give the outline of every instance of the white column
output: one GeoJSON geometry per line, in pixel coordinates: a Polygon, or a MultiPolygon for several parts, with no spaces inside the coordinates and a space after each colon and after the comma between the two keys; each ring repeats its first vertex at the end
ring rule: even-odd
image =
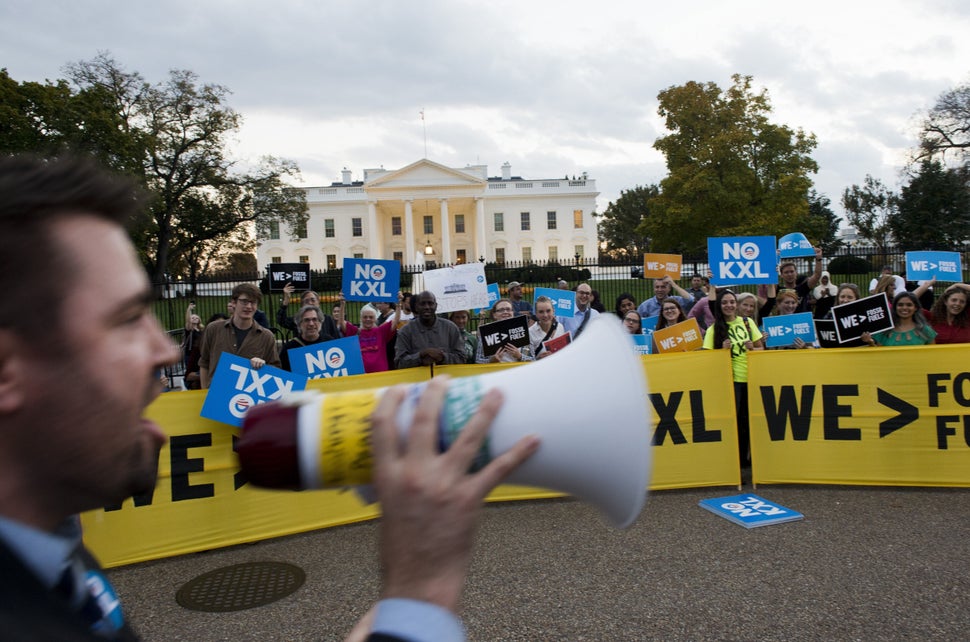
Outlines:
{"type": "Polygon", "coordinates": [[[405,234],[405,241],[404,262],[406,265],[410,264],[413,260],[415,249],[413,223],[412,200],[407,198],[404,202],[405,208],[404,226],[405,234]]]}
{"type": "Polygon", "coordinates": [[[475,198],[476,208],[476,225],[475,248],[475,255],[472,259],[477,261],[480,257],[484,257],[486,252],[485,235],[485,200],[481,197],[475,198]]]}
{"type": "Polygon", "coordinates": [[[440,203],[441,235],[442,235],[441,263],[445,265],[454,263],[454,259],[451,255],[450,234],[448,202],[446,198],[441,198],[440,203]]]}
{"type": "Polygon", "coordinates": [[[369,240],[368,257],[375,258],[385,258],[379,246],[379,231],[377,223],[376,201],[368,201],[368,220],[369,240]]]}

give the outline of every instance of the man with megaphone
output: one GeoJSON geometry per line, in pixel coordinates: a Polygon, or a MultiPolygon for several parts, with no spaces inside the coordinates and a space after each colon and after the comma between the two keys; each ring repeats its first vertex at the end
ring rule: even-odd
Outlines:
{"type": "MultiPolygon", "coordinates": [[[[123,225],[138,214],[137,192],[130,184],[81,160],[0,157],[0,288],[31,309],[46,306],[44,329],[13,307],[0,308],[0,636],[5,640],[103,641],[139,639],[125,619],[119,598],[82,541],[78,513],[117,503],[154,488],[159,453],[168,438],[158,425],[144,417],[145,408],[162,392],[157,372],[178,359],[178,351],[153,317],[153,292],[123,225]],[[66,293],[52,305],[47,299],[53,289],[66,293]]],[[[381,554],[384,582],[381,601],[353,633],[357,640],[461,640],[465,635],[455,613],[469,565],[475,528],[484,496],[537,451],[539,438],[526,435],[475,474],[466,474],[503,402],[501,391],[488,391],[451,448],[439,454],[435,437],[448,380],[431,381],[418,403],[404,444],[394,419],[406,393],[400,387],[389,390],[373,414],[375,483],[382,505],[381,554]]]]}

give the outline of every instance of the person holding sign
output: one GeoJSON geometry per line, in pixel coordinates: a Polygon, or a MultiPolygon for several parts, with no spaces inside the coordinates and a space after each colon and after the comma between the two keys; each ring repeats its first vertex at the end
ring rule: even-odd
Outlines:
{"type": "MultiPolygon", "coordinates": [[[[687,318],[682,308],[675,298],[669,297],[663,301],[659,318],[655,327],[655,331],[663,329],[677,324],[686,320],[687,318]]],[[[660,352],[656,345],[656,340],[654,344],[653,354],[659,354],[660,352]]]]}
{"type": "Polygon", "coordinates": [[[780,288],[793,290],[799,295],[799,304],[796,312],[810,312],[812,308],[812,300],[811,293],[818,283],[822,274],[822,249],[814,246],[814,272],[799,283],[797,268],[794,262],[788,261],[781,263],[778,267],[781,280],[780,288]]]}
{"type": "Polygon", "coordinates": [[[532,353],[537,360],[552,354],[544,349],[543,343],[563,335],[565,331],[562,326],[555,317],[552,301],[549,297],[541,296],[535,300],[535,315],[538,321],[530,326],[529,330],[532,353]]]}
{"type": "MultiPolygon", "coordinates": [[[[529,347],[518,348],[510,343],[503,344],[496,353],[488,357],[484,357],[484,342],[480,340],[477,345],[475,362],[480,364],[489,363],[510,363],[522,361],[534,361],[533,356],[529,347]]],[[[501,298],[493,304],[491,311],[491,318],[493,322],[506,320],[516,316],[511,301],[505,298],[501,298]]]]}
{"type": "Polygon", "coordinates": [[[250,283],[241,283],[234,287],[231,295],[232,315],[229,320],[211,323],[206,326],[202,336],[199,361],[201,385],[203,389],[207,389],[215,372],[221,353],[226,352],[249,359],[253,369],[258,369],[267,364],[277,367],[281,366],[275,337],[272,332],[255,322],[254,316],[262,296],[259,288],[250,283]]]}
{"type": "MultiPolygon", "coordinates": [[[[918,298],[913,293],[905,291],[897,294],[892,303],[892,316],[894,327],[890,330],[869,336],[867,343],[874,346],[909,346],[934,344],[937,333],[927,322],[921,311],[918,298]]],[[[867,341],[864,335],[863,340],[867,341]]]]}
{"type": "Polygon", "coordinates": [[[348,337],[357,335],[359,339],[362,359],[365,373],[384,372],[390,369],[387,353],[387,347],[398,332],[397,325],[400,320],[402,309],[403,294],[398,292],[398,303],[390,323],[377,324],[378,311],[368,303],[361,309],[360,316],[361,327],[358,327],[340,317],[340,328],[344,335],[348,337]]]}
{"type": "MultiPolygon", "coordinates": [[[[796,314],[800,304],[800,299],[798,295],[794,290],[786,289],[782,289],[777,292],[775,310],[769,315],[773,317],[796,314]]],[[[778,346],[767,348],[772,350],[789,349],[798,349],[815,348],[819,347],[818,345],[806,343],[802,338],[796,337],[792,345],[778,346]]]]}
{"type": "Polygon", "coordinates": [[[294,317],[298,328],[298,335],[283,345],[280,357],[282,370],[292,371],[288,351],[327,341],[321,334],[322,321],[324,314],[319,307],[311,305],[304,305],[294,317]]]}
{"type": "Polygon", "coordinates": [[[759,345],[762,335],[755,324],[748,319],[738,315],[737,302],[737,295],[728,288],[717,292],[714,308],[714,324],[706,330],[703,349],[730,349],[735,398],[740,463],[744,467],[750,466],[750,436],[747,387],[748,373],[747,355],[749,351],[762,349],[759,345]]]}
{"type": "MultiPolygon", "coordinates": [[[[947,288],[942,295],[933,305],[931,310],[923,310],[924,316],[937,333],[936,344],[965,343],[970,343],[970,311],[967,307],[968,297],[970,297],[970,285],[963,283],[955,283],[947,288]]],[[[937,282],[935,277],[919,286],[913,293],[922,300],[923,293],[929,290],[937,282]]]]}
{"type": "Polygon", "coordinates": [[[662,303],[667,297],[677,301],[683,311],[688,312],[694,303],[694,299],[690,292],[686,290],[673,281],[669,275],[654,280],[654,296],[642,302],[638,308],[641,318],[647,318],[660,315],[662,303]],[[670,294],[671,290],[675,290],[679,294],[675,295],[670,294]]]}

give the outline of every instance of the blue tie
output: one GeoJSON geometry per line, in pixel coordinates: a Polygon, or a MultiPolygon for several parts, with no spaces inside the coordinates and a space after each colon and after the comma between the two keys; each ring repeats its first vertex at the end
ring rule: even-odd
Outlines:
{"type": "Polygon", "coordinates": [[[63,597],[74,611],[77,612],[95,634],[109,639],[114,638],[123,625],[123,618],[119,601],[113,587],[102,573],[93,569],[85,570],[78,556],[72,556],[54,588],[55,593],[63,597]],[[78,577],[83,572],[83,580],[79,584],[78,577]]]}

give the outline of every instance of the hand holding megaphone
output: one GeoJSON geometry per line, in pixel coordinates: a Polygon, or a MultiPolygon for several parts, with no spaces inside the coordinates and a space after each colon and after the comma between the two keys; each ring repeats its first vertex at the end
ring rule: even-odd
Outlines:
{"type": "MultiPolygon", "coordinates": [[[[626,527],[634,521],[645,500],[650,468],[650,427],[646,382],[640,359],[617,321],[604,316],[595,318],[578,340],[549,359],[512,369],[448,381],[435,438],[441,452],[457,443],[461,432],[495,388],[505,397],[472,468],[477,470],[510,450],[526,435],[536,435],[542,443],[537,452],[508,476],[509,483],[537,486],[572,494],[598,507],[616,527],[626,527]]],[[[259,405],[247,411],[237,451],[244,474],[254,484],[268,487],[313,489],[371,484],[373,472],[374,416],[388,388],[329,394],[299,393],[284,401],[259,405]]],[[[394,411],[400,440],[409,439],[408,430],[421,416],[421,397],[430,384],[417,384],[392,394],[404,397],[394,411]]]]}

